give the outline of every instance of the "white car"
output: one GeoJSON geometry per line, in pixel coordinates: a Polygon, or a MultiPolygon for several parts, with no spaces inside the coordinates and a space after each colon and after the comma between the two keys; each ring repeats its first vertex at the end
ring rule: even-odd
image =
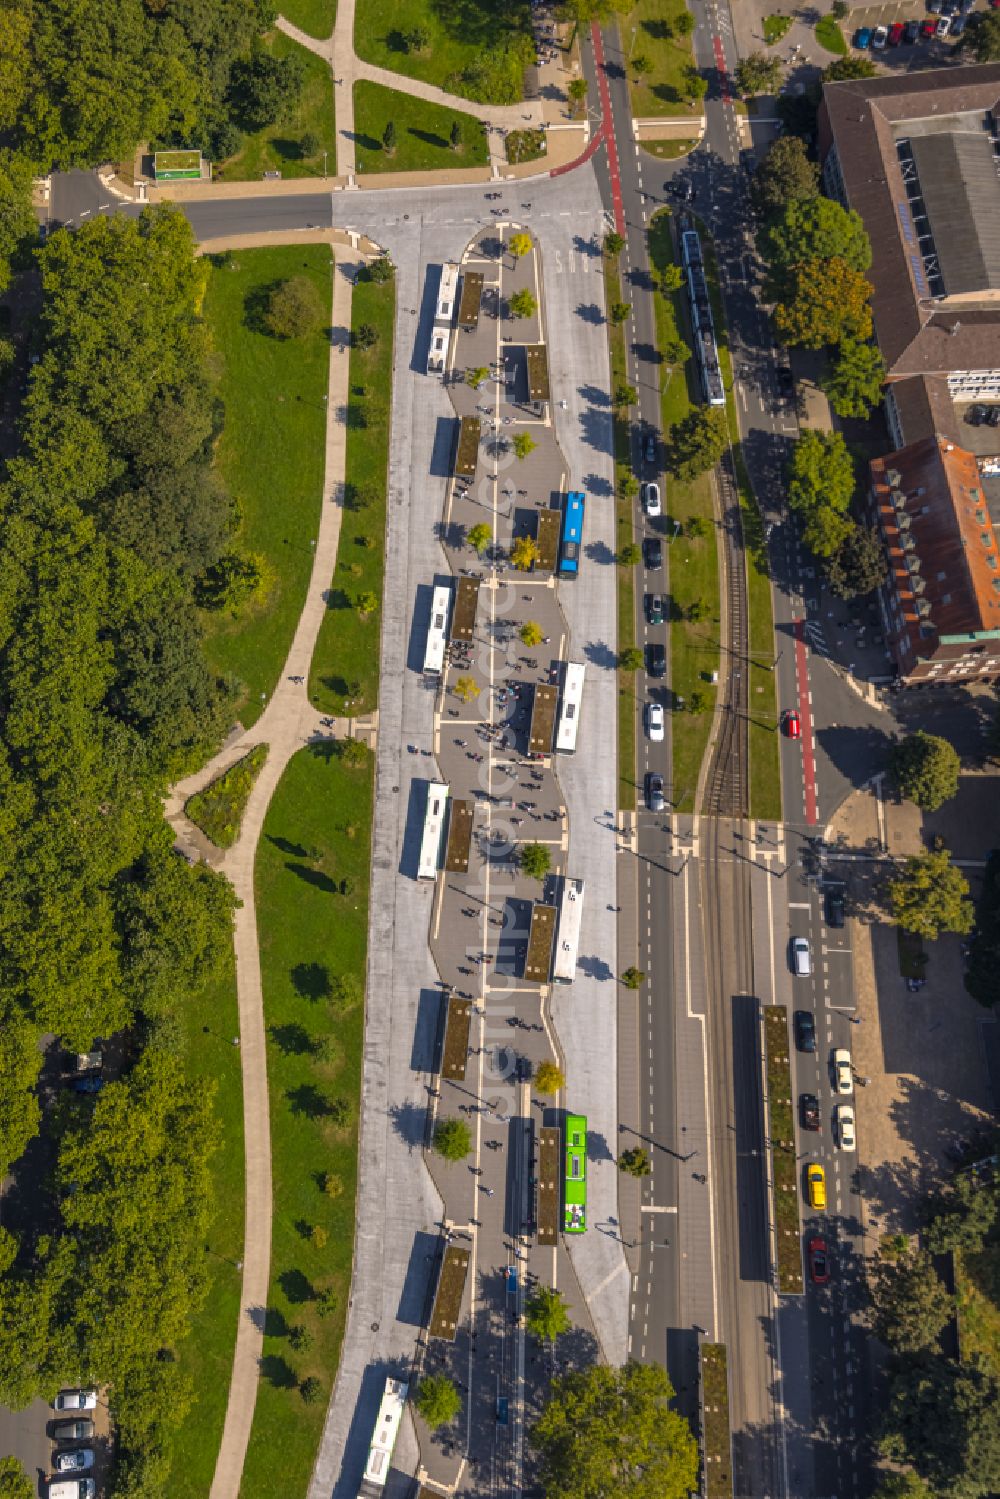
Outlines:
{"type": "Polygon", "coordinates": [[[646,726],[649,739],[654,742],[663,742],[665,730],[664,723],[664,709],[660,703],[648,703],[646,710],[646,726]]]}
{"type": "Polygon", "coordinates": [[[838,1106],[835,1112],[836,1131],[839,1148],[846,1152],[854,1152],[856,1148],[855,1119],[854,1109],[851,1105],[843,1104],[838,1106]]]}
{"type": "Polygon", "coordinates": [[[56,1452],[54,1459],[54,1469],[59,1472],[83,1472],[94,1466],[94,1454],[93,1450],[85,1448],[56,1452]]]}
{"type": "Polygon", "coordinates": [[[832,1060],[835,1091],[840,1094],[847,1095],[852,1093],[853,1087],[851,1056],[848,1050],[841,1048],[834,1051],[832,1060]]]}
{"type": "Polygon", "coordinates": [[[54,1410],[63,1411],[82,1411],[95,1409],[97,1405],[97,1394],[96,1390],[72,1389],[65,1389],[58,1394],[53,1403],[54,1410]]]}
{"type": "Polygon", "coordinates": [[[888,29],[885,25],[880,25],[875,28],[871,44],[873,49],[878,50],[882,50],[886,48],[888,37],[888,29]]]}
{"type": "Polygon", "coordinates": [[[654,482],[647,482],[644,487],[644,507],[647,515],[651,517],[659,517],[662,513],[659,485],[654,482]]]}

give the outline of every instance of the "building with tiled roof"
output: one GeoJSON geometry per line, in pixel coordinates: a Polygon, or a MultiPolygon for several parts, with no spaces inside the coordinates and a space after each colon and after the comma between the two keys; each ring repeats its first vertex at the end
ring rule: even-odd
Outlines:
{"type": "Polygon", "coordinates": [[[993,515],[975,456],[938,435],[922,439],[870,464],[872,520],[882,536],[890,571],[881,596],[886,637],[902,682],[914,684],[1000,680],[1000,549],[993,515]]]}

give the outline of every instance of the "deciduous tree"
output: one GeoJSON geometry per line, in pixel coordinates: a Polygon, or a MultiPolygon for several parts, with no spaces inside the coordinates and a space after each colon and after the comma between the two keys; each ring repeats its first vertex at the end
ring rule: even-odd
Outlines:
{"type": "Polygon", "coordinates": [[[512,317],[520,319],[534,316],[537,310],[537,302],[531,291],[527,288],[522,288],[511,295],[509,302],[509,309],[512,317]]]}
{"type": "Polygon", "coordinates": [[[535,449],[537,444],[528,432],[518,432],[514,437],[512,443],[513,450],[518,460],[522,460],[529,456],[535,449]]]}
{"type": "Polygon", "coordinates": [[[932,942],[943,932],[968,933],[973,925],[974,916],[967,878],[951,861],[950,852],[944,847],[907,859],[901,873],[886,883],[890,913],[899,927],[932,942]]]}
{"type": "Polygon", "coordinates": [[[762,52],[754,52],[740,59],[735,70],[734,77],[737,89],[744,98],[762,94],[776,94],[780,88],[782,77],[782,64],[778,57],[762,52]]]}
{"type": "Polygon", "coordinates": [[[796,267],[806,262],[840,260],[853,271],[862,274],[871,266],[871,245],[859,214],[828,198],[814,195],[806,197],[794,196],[784,206],[779,216],[768,224],[761,237],[761,247],[770,268],[772,280],[777,284],[796,267]]]}
{"type": "Polygon", "coordinates": [[[537,1067],[534,1080],[534,1090],[541,1095],[552,1095],[558,1093],[565,1085],[565,1077],[559,1066],[553,1060],[546,1060],[537,1067]]]}
{"type": "Polygon", "coordinates": [[[274,336],[283,339],[304,337],[316,332],[322,324],[324,316],[324,307],[317,288],[310,278],[303,276],[295,276],[281,283],[272,291],[264,317],[265,326],[274,336]]]}
{"type": "Polygon", "coordinates": [[[911,1463],[938,1499],[976,1499],[994,1492],[1000,1484],[1000,1384],[984,1362],[961,1363],[945,1358],[914,1355],[899,1361],[891,1376],[888,1407],[883,1421],[882,1452],[892,1459],[911,1463]]]}
{"type": "Polygon", "coordinates": [[[884,360],[876,345],[845,337],[840,343],[832,364],[823,377],[822,386],[835,412],[842,417],[866,418],[879,400],[886,371],[884,360]]]}
{"type": "Polygon", "coordinates": [[[424,1375],[420,1380],[413,1397],[415,1407],[428,1426],[434,1430],[452,1423],[461,1411],[461,1397],[455,1383],[444,1373],[424,1375]]]}
{"type": "Polygon", "coordinates": [[[886,1259],[876,1257],[869,1283],[872,1303],[874,1329],[878,1337],[896,1353],[914,1353],[935,1345],[944,1326],[954,1311],[954,1303],[937,1274],[930,1256],[926,1252],[918,1251],[905,1257],[886,1259]]]}
{"type": "Polygon", "coordinates": [[[839,549],[826,563],[826,575],[831,591],[839,597],[846,599],[867,596],[881,586],[887,575],[887,564],[884,547],[877,532],[871,527],[854,525],[839,549]]]}
{"type": "Polygon", "coordinates": [[[511,550],[511,563],[519,571],[526,572],[531,570],[537,560],[539,553],[537,541],[533,537],[521,536],[514,540],[511,550]]]}
{"type": "Polygon", "coordinates": [[[624,1173],[640,1179],[651,1174],[652,1167],[646,1150],[639,1146],[629,1148],[622,1152],[618,1159],[619,1169],[624,1173]]]}
{"type": "Polygon", "coordinates": [[[484,521],[471,526],[466,536],[466,541],[479,555],[483,554],[492,543],[493,535],[491,528],[484,521]]]}
{"type": "Polygon", "coordinates": [[[698,406],[671,429],[667,455],[667,469],[683,482],[688,482],[717,464],[727,449],[729,442],[728,422],[724,408],[698,406]]]}
{"type": "Polygon", "coordinates": [[[782,279],[780,294],[773,311],[775,327],[782,340],[790,345],[816,349],[839,342],[845,338],[857,341],[868,339],[872,332],[871,309],[869,303],[873,288],[867,279],[838,257],[827,260],[808,260],[794,266],[782,279]]]}
{"type": "Polygon", "coordinates": [[[923,730],[918,730],[893,744],[889,756],[890,769],[901,795],[926,812],[933,812],[957,794],[960,770],[959,756],[950,742],[939,736],[932,735],[923,730]]]}
{"type": "Polygon", "coordinates": [[[539,881],[544,879],[551,869],[551,856],[548,848],[545,844],[537,843],[521,844],[518,855],[521,871],[526,875],[539,881]]]}
{"type": "Polygon", "coordinates": [[[774,141],[757,167],[753,179],[754,198],[761,214],[765,216],[778,215],[792,200],[812,198],[818,193],[819,167],[808,156],[804,142],[794,135],[783,135],[774,141]]]}
{"type": "Polygon", "coordinates": [[[957,1251],[978,1252],[997,1226],[1000,1203],[1000,1186],[993,1175],[967,1169],[956,1173],[948,1183],[934,1192],[927,1200],[924,1241],[931,1254],[942,1254],[957,1251]]]}
{"type": "Polygon", "coordinates": [[[465,1158],[471,1150],[471,1134],[466,1121],[453,1117],[438,1120],[435,1128],[434,1139],[434,1149],[447,1160],[454,1162],[465,1158]]]}
{"type": "Polygon", "coordinates": [[[631,646],[620,652],[618,665],[620,670],[627,672],[634,672],[640,670],[643,665],[643,653],[639,647],[631,646]]]}
{"type": "Polygon", "coordinates": [[[647,1495],[662,1499],[685,1499],[697,1486],[698,1448],[687,1422],[669,1406],[674,1392],[663,1366],[631,1363],[620,1369],[598,1364],[554,1379],[546,1406],[531,1430],[531,1440],[538,1452],[541,1481],[548,1499],[607,1499],[611,1496],[647,1495]]]}
{"type": "Polygon", "coordinates": [[[568,1311],[561,1291],[540,1284],[532,1293],[525,1306],[525,1323],[529,1331],[541,1341],[551,1344],[570,1329],[571,1324],[568,1311]]]}

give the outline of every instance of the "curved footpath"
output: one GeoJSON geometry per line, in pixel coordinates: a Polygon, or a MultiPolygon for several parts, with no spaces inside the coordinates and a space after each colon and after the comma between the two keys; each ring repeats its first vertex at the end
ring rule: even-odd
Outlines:
{"type": "MultiPolygon", "coordinates": [[[[165,812],[183,845],[199,844],[183,811],[186,800],[258,744],[268,744],[268,758],[251,793],[238,840],[217,864],[232,882],[240,901],[234,928],[243,1092],[246,1209],[241,1304],[226,1417],[210,1499],[237,1499],[256,1401],[269,1279],[272,1207],[270,1134],[264,1016],[254,894],[254,862],[267,808],[289,759],[302,746],[329,734],[307,697],[309,667],[320,626],[327,609],[327,595],[336,562],[342,512],[347,433],[342,414],[347,405],[352,289],[360,261],[347,257],[337,260],[334,272],[325,477],[312,576],[291,647],[269,706],[253,728],[233,738],[202,770],[173,787],[165,812]]],[[[338,719],[332,730],[337,737],[364,729],[362,724],[338,719]]]]}

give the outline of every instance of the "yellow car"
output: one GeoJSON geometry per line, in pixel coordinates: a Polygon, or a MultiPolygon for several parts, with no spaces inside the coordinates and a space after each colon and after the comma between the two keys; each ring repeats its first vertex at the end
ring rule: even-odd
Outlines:
{"type": "Polygon", "coordinates": [[[824,1168],[815,1162],[809,1166],[807,1172],[807,1183],[809,1203],[812,1208],[818,1210],[826,1210],[826,1185],[824,1168]]]}

